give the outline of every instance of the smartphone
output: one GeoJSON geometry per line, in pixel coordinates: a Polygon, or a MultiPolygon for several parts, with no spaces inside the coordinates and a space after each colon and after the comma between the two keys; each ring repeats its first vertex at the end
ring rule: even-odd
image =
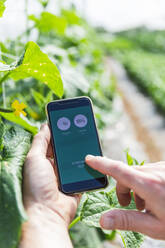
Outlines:
{"type": "Polygon", "coordinates": [[[100,156],[102,156],[102,153],[99,139],[95,121],[92,105],[90,98],[86,97],[79,97],[70,99],[59,100],[48,103],[47,108],[47,112],[49,124],[51,132],[52,139],[52,143],[58,174],[59,183],[59,187],[62,192],[66,194],[71,194],[88,191],[89,191],[107,187],[107,177],[99,172],[89,167],[85,162],[85,155],[90,154],[100,156]]]}

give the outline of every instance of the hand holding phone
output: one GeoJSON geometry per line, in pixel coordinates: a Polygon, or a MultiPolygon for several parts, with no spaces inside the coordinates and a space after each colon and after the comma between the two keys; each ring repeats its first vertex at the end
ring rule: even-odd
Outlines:
{"type": "Polygon", "coordinates": [[[57,167],[58,174],[59,180],[59,187],[62,192],[66,194],[70,194],[103,188],[107,186],[107,177],[95,170],[89,167],[85,162],[85,155],[90,154],[97,156],[101,156],[102,154],[101,148],[97,131],[96,125],[92,108],[91,100],[87,97],[79,97],[71,99],[60,100],[48,103],[47,107],[47,111],[52,138],[52,144],[57,167]]]}

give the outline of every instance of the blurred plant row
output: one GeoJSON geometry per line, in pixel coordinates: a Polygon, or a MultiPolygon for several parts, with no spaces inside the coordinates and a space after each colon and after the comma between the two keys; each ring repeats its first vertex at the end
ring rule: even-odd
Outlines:
{"type": "Polygon", "coordinates": [[[165,63],[165,30],[149,30],[144,27],[140,27],[142,28],[138,28],[116,33],[115,35],[110,37],[111,41],[106,43],[107,52],[108,52],[118,59],[124,66],[128,73],[131,78],[138,84],[140,88],[148,94],[159,108],[161,110],[165,113],[165,71],[164,67],[165,63]]]}

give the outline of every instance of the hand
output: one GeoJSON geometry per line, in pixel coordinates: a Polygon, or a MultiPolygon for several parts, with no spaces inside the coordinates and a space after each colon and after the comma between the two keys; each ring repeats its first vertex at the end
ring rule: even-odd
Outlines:
{"type": "Polygon", "coordinates": [[[22,248],[27,247],[41,247],[60,247],[72,247],[69,237],[67,229],[69,224],[75,215],[79,200],[80,196],[79,195],[73,196],[68,196],[59,191],[58,186],[56,174],[56,166],[52,158],[52,151],[50,143],[50,133],[48,125],[44,124],[41,128],[40,132],[35,136],[30,150],[27,156],[24,167],[24,176],[23,195],[25,208],[27,212],[28,216],[28,222],[24,224],[23,231],[22,239],[20,247],[22,248]]]}
{"type": "Polygon", "coordinates": [[[118,161],[114,161],[106,158],[100,157],[96,157],[89,155],[86,158],[86,163],[91,167],[99,171],[104,174],[112,176],[117,182],[116,190],[119,202],[122,206],[126,206],[130,204],[131,198],[130,191],[133,190],[136,206],[139,211],[133,210],[113,210],[109,211],[102,215],[100,222],[102,228],[114,230],[114,229],[125,230],[129,230],[142,233],[156,239],[165,239],[165,162],[161,162],[142,166],[129,167],[122,162],[118,161]],[[140,211],[146,209],[142,212],[140,211]]]}

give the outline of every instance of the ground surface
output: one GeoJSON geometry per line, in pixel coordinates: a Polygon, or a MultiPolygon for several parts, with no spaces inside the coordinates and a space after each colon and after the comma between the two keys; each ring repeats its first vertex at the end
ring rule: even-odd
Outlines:
{"type": "MultiPolygon", "coordinates": [[[[117,78],[118,86],[118,90],[121,97],[116,99],[115,104],[116,111],[119,111],[120,116],[119,120],[106,128],[104,135],[104,142],[103,146],[104,154],[105,155],[112,158],[125,161],[125,157],[124,150],[129,147],[131,155],[135,156],[139,161],[153,162],[165,159],[165,147],[164,143],[165,137],[165,118],[158,113],[155,108],[151,100],[142,93],[128,78],[124,69],[116,62],[111,59],[108,63],[115,74],[117,78]]],[[[145,242],[143,243],[142,248],[165,248],[165,241],[159,241],[146,238],[145,242]]],[[[123,246],[119,238],[117,238],[113,244],[106,243],[104,246],[106,248],[115,248],[123,246]]]]}

